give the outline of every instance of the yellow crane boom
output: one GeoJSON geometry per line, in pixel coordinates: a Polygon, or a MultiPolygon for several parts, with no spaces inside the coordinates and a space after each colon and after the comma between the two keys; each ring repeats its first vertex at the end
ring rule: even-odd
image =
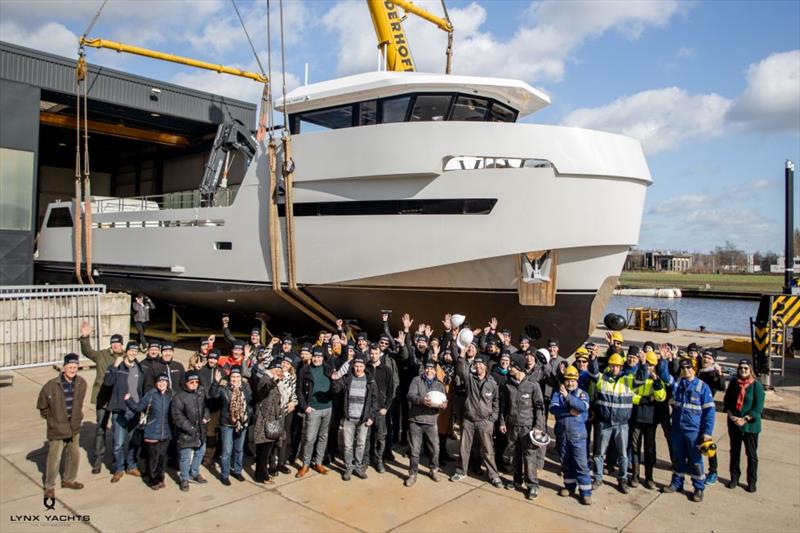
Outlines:
{"type": "Polygon", "coordinates": [[[104,39],[88,39],[82,37],[80,41],[81,46],[87,46],[97,48],[104,48],[114,50],[118,52],[124,52],[151,58],[163,60],[232,75],[247,78],[262,83],[267,83],[267,77],[255,72],[245,71],[240,69],[193,59],[185,57],[151,50],[104,39]]]}
{"type": "Polygon", "coordinates": [[[406,0],[366,0],[374,26],[378,42],[378,48],[382,50],[386,64],[386,69],[390,71],[412,71],[416,70],[408,41],[402,23],[404,16],[400,15],[398,8],[402,9],[406,14],[410,13],[430,22],[448,33],[447,61],[446,72],[450,72],[450,64],[452,53],[452,43],[453,27],[448,18],[439,17],[416,5],[406,0]]]}

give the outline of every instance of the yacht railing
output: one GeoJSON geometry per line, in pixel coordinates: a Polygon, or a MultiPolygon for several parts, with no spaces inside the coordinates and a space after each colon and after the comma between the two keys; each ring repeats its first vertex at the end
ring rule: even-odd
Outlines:
{"type": "Polygon", "coordinates": [[[232,205],[239,185],[217,190],[211,202],[206,201],[201,195],[199,190],[180,191],[157,195],[150,195],[135,197],[94,197],[92,202],[93,212],[98,214],[109,213],[155,211],[170,209],[187,209],[205,207],[228,207],[232,205]]]}

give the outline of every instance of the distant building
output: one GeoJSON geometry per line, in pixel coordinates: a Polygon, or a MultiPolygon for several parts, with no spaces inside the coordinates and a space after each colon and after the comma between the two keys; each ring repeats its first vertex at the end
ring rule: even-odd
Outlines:
{"type": "MultiPolygon", "coordinates": [[[[783,273],[785,270],[785,256],[778,256],[777,259],[776,264],[770,265],[770,273],[783,273]]],[[[794,264],[793,268],[795,273],[800,272],[800,256],[794,256],[794,264]]]]}
{"type": "Polygon", "coordinates": [[[761,266],[755,263],[755,259],[753,254],[748,254],[747,257],[747,270],[746,268],[747,273],[761,273],[761,266]]]}
{"type": "Polygon", "coordinates": [[[685,272],[692,268],[692,256],[688,254],[682,253],[662,252],[654,251],[645,253],[645,268],[656,271],[662,271],[685,272]]]}

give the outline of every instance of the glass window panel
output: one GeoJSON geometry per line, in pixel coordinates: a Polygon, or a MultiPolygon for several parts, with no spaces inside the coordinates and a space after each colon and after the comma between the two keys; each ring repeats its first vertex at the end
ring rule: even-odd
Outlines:
{"type": "Polygon", "coordinates": [[[300,114],[298,118],[300,122],[300,132],[305,133],[316,131],[320,131],[352,127],[352,105],[346,105],[338,107],[324,110],[311,111],[300,114]]]}
{"type": "Polygon", "coordinates": [[[359,105],[359,116],[358,125],[372,125],[377,123],[377,101],[373,100],[371,101],[361,102],[359,105]]]}
{"type": "Polygon", "coordinates": [[[420,95],[416,98],[410,121],[440,121],[445,120],[450,104],[452,97],[449,95],[420,95]]]}
{"type": "Polygon", "coordinates": [[[0,200],[0,229],[13,230],[31,230],[33,200],[34,158],[33,152],[10,149],[0,147],[0,200]]]}
{"type": "Polygon", "coordinates": [[[502,104],[495,102],[492,106],[489,117],[489,121],[494,122],[515,122],[516,112],[512,109],[502,104]]]}
{"type": "Polygon", "coordinates": [[[484,121],[489,102],[485,99],[461,96],[456,100],[450,120],[457,121],[484,121]]]}
{"type": "Polygon", "coordinates": [[[407,109],[409,104],[410,98],[408,95],[403,97],[395,98],[384,100],[382,104],[383,110],[382,123],[404,122],[407,109]]]}

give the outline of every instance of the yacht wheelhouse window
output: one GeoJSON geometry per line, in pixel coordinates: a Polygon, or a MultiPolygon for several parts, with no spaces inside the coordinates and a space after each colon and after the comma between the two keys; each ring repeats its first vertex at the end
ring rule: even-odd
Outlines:
{"type": "Polygon", "coordinates": [[[401,97],[387,99],[382,101],[382,123],[405,122],[407,111],[411,97],[409,96],[405,96],[401,97]]]}
{"type": "Polygon", "coordinates": [[[297,121],[298,131],[306,133],[316,131],[345,128],[353,126],[353,105],[346,105],[322,110],[310,111],[300,114],[297,121]]]}
{"type": "Polygon", "coordinates": [[[452,95],[418,95],[415,100],[410,119],[411,122],[418,121],[441,121],[446,120],[449,111],[452,95]]]}
{"type": "Polygon", "coordinates": [[[497,102],[494,102],[491,107],[488,120],[491,122],[515,122],[517,114],[516,111],[504,105],[497,102]]]}
{"type": "Polygon", "coordinates": [[[378,107],[376,99],[370,101],[360,102],[358,105],[359,109],[358,116],[358,126],[377,124],[377,109],[378,107]]]}
{"type": "Polygon", "coordinates": [[[482,98],[459,96],[456,100],[450,119],[453,121],[484,121],[489,105],[489,101],[482,98]]]}

